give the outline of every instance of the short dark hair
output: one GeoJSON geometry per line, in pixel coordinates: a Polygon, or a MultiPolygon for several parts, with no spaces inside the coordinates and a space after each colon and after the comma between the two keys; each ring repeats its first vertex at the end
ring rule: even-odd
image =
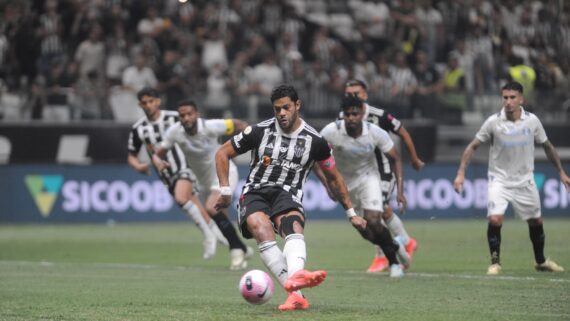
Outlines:
{"type": "Polygon", "coordinates": [[[523,87],[521,83],[514,81],[510,81],[512,82],[509,82],[502,87],[502,90],[512,90],[520,92],[522,95],[523,93],[523,87]]]}
{"type": "Polygon", "coordinates": [[[182,100],[181,100],[176,103],[176,107],[177,109],[181,107],[182,106],[191,106],[197,111],[198,111],[198,107],[195,101],[191,99],[184,99],[182,100]]]}
{"type": "Polygon", "coordinates": [[[364,102],[359,98],[356,96],[351,95],[347,95],[342,98],[341,104],[341,108],[343,111],[348,109],[352,107],[356,107],[360,108],[362,107],[364,102]]]}
{"type": "Polygon", "coordinates": [[[367,90],[367,84],[363,81],[359,79],[350,79],[352,80],[348,80],[345,84],[345,88],[355,86],[360,86],[365,90],[367,90]]]}
{"type": "Polygon", "coordinates": [[[295,102],[299,100],[297,92],[294,87],[290,85],[283,84],[277,86],[272,90],[270,99],[272,103],[277,100],[285,97],[289,97],[293,102],[295,102]]]}
{"type": "Polygon", "coordinates": [[[137,99],[140,100],[141,100],[143,96],[148,96],[158,98],[160,97],[159,92],[155,89],[150,87],[146,87],[142,89],[137,93],[137,99]]]}

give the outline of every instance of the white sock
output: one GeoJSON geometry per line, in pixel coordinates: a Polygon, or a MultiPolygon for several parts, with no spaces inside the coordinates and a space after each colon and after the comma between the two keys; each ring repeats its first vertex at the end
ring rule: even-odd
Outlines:
{"type": "Polygon", "coordinates": [[[210,229],[216,237],[218,241],[219,242],[224,245],[229,247],[229,243],[217,225],[213,219],[208,223],[208,225],[210,229]]]}
{"type": "Polygon", "coordinates": [[[211,238],[215,238],[215,236],[206,222],[201,214],[200,210],[198,208],[192,201],[188,201],[182,208],[190,217],[201,231],[205,239],[211,238]]]}
{"type": "Polygon", "coordinates": [[[379,257],[385,256],[384,252],[383,251],[380,246],[376,245],[375,244],[376,256],[379,257]]]}
{"type": "Polygon", "coordinates": [[[409,236],[403,225],[402,221],[399,218],[395,213],[393,213],[389,220],[385,221],[386,225],[394,237],[398,236],[402,238],[401,239],[404,245],[407,245],[409,241],[409,236]]]}
{"type": "Polygon", "coordinates": [[[264,264],[279,281],[283,287],[288,277],[287,268],[287,264],[284,257],[282,252],[279,248],[276,241],[264,241],[258,245],[260,252],[260,256],[264,264]]]}
{"type": "Polygon", "coordinates": [[[306,246],[303,234],[291,234],[286,236],[285,241],[283,252],[285,258],[287,263],[288,273],[290,277],[296,272],[300,270],[304,269],[306,258],[306,246]]]}

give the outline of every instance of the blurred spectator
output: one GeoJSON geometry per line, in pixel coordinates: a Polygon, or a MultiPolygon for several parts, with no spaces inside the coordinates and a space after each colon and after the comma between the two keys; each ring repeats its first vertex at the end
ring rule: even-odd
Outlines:
{"type": "Polygon", "coordinates": [[[397,118],[412,118],[410,102],[412,94],[416,91],[417,81],[412,71],[409,67],[405,56],[403,52],[399,51],[394,54],[394,64],[389,69],[390,74],[394,84],[392,88],[392,108],[391,113],[397,118]]]}
{"type": "Polygon", "coordinates": [[[167,108],[165,109],[175,110],[176,108],[175,104],[179,101],[185,99],[188,95],[186,92],[184,79],[187,73],[183,66],[179,62],[179,55],[178,51],[172,50],[165,50],[162,61],[156,74],[158,81],[158,90],[163,93],[164,97],[162,100],[162,104],[167,108]]]}
{"type": "Polygon", "coordinates": [[[306,83],[307,93],[303,110],[303,114],[309,117],[334,118],[338,115],[339,109],[338,104],[333,104],[333,100],[337,95],[333,94],[331,79],[318,60],[312,63],[306,75],[306,83]]]}
{"type": "Polygon", "coordinates": [[[221,37],[219,30],[216,28],[214,28],[209,30],[206,34],[205,39],[202,45],[202,51],[201,55],[202,59],[202,67],[208,71],[216,64],[220,67],[225,70],[228,65],[228,60],[225,41],[223,37],[221,37]]]}
{"type": "Polygon", "coordinates": [[[417,24],[420,34],[418,45],[425,49],[428,57],[429,64],[436,62],[436,58],[443,56],[443,48],[445,39],[443,25],[443,19],[441,14],[433,5],[433,0],[420,0],[418,6],[415,11],[415,15],[417,20],[417,24]]]}
{"type": "Polygon", "coordinates": [[[58,0],[47,0],[45,3],[45,8],[46,12],[40,16],[39,22],[40,22],[38,30],[41,40],[40,72],[44,73],[48,71],[52,60],[59,58],[64,54],[64,45],[61,38],[63,27],[60,14],[58,12],[58,0]]]}
{"type": "Polygon", "coordinates": [[[206,108],[205,117],[208,118],[232,118],[231,115],[225,115],[230,103],[231,98],[228,89],[228,77],[224,71],[222,66],[216,63],[212,68],[207,79],[207,89],[206,98],[204,104],[206,108]]]}
{"type": "Polygon", "coordinates": [[[81,43],[75,53],[75,60],[79,66],[79,73],[81,77],[85,77],[93,71],[98,71],[102,70],[105,56],[105,47],[101,39],[102,28],[98,25],[94,25],[90,31],[87,39],[82,42],[81,43]]]}
{"type": "Polygon", "coordinates": [[[98,70],[92,70],[87,73],[87,75],[80,78],[75,88],[75,99],[73,109],[73,117],[76,119],[86,120],[103,118],[104,115],[107,116],[107,107],[106,102],[107,92],[103,82],[98,74],[98,70]]]}
{"type": "Polygon", "coordinates": [[[440,102],[438,98],[439,84],[440,76],[436,69],[429,63],[427,53],[421,49],[416,52],[415,59],[415,63],[412,69],[417,82],[417,86],[411,100],[412,114],[427,118],[435,118],[438,113],[438,106],[440,102]]]}
{"type": "Polygon", "coordinates": [[[530,66],[525,64],[523,58],[513,55],[510,60],[511,67],[509,69],[509,76],[510,80],[516,81],[522,84],[524,88],[525,106],[530,107],[535,107],[535,95],[534,91],[536,79],[536,73],[534,69],[530,66]]]}
{"type": "Polygon", "coordinates": [[[126,68],[123,73],[122,80],[123,85],[133,91],[133,95],[140,90],[145,87],[157,88],[156,87],[158,83],[154,71],[146,65],[145,57],[141,53],[134,58],[134,65],[126,68]]]}
{"type": "Polygon", "coordinates": [[[446,106],[453,108],[462,110],[466,109],[467,103],[465,71],[460,65],[460,56],[453,52],[449,57],[443,76],[441,80],[441,85],[443,93],[443,98],[446,106]]]}

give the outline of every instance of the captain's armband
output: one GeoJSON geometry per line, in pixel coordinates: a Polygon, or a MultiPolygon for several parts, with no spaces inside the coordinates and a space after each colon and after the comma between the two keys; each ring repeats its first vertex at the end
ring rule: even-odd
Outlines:
{"type": "Polygon", "coordinates": [[[323,171],[328,170],[326,171],[334,169],[336,165],[335,160],[333,155],[330,155],[327,159],[320,161],[317,162],[317,163],[323,171]]]}

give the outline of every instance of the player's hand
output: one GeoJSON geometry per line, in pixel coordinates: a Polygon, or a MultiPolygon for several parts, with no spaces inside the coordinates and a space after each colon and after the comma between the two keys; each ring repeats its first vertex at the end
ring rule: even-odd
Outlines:
{"type": "Polygon", "coordinates": [[[217,200],[215,206],[214,206],[217,211],[227,208],[231,205],[231,195],[220,195],[217,200]]]}
{"type": "Polygon", "coordinates": [[[153,154],[152,159],[152,161],[157,170],[160,172],[169,167],[170,167],[170,165],[168,161],[162,159],[155,154],[153,154]]]}
{"type": "Polygon", "coordinates": [[[407,200],[404,194],[402,193],[398,193],[397,197],[396,197],[399,209],[399,213],[402,214],[406,211],[407,207],[407,200]]]}
{"type": "Polygon", "coordinates": [[[367,224],[366,220],[363,218],[359,216],[354,216],[350,218],[350,221],[351,223],[357,230],[362,231],[366,228],[367,224]]]}
{"type": "Polygon", "coordinates": [[[149,176],[150,174],[150,170],[149,165],[145,163],[142,163],[138,165],[136,169],[139,173],[149,176]]]}
{"type": "Polygon", "coordinates": [[[463,189],[464,179],[464,175],[458,174],[457,175],[453,183],[454,189],[457,193],[461,193],[463,189]]]}
{"type": "Polygon", "coordinates": [[[412,166],[416,171],[420,171],[425,165],[425,164],[421,159],[417,158],[411,161],[412,165],[412,166]]]}

